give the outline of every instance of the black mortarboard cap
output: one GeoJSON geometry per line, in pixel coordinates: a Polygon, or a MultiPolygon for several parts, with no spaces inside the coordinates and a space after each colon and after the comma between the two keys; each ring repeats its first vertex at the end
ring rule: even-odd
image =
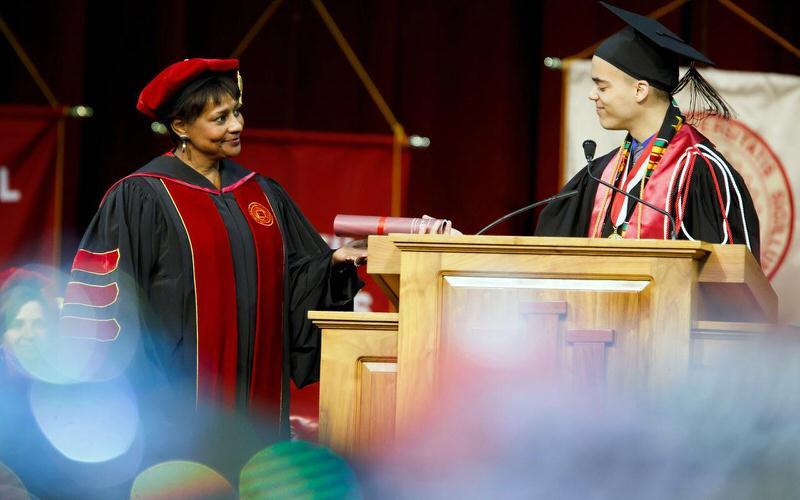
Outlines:
{"type": "Polygon", "coordinates": [[[604,2],[599,3],[630,25],[604,41],[595,51],[595,55],[615,66],[636,79],[645,80],[655,87],[665,91],[670,92],[678,85],[679,57],[711,65],[715,64],[704,55],[686,43],[677,35],[655,20],[608,4],[604,2]]]}

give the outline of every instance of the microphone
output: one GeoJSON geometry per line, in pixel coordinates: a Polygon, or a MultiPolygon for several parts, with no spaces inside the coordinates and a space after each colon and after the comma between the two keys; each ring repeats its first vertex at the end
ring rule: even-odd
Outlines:
{"type": "Polygon", "coordinates": [[[596,142],[590,139],[586,139],[582,144],[583,152],[585,157],[589,163],[593,162],[594,157],[596,150],[596,146],[597,148],[596,142]]]}
{"type": "Polygon", "coordinates": [[[587,168],[587,172],[590,178],[607,187],[641,204],[666,216],[670,222],[670,236],[673,241],[677,239],[677,231],[675,219],[669,212],[627,192],[597,177],[591,172],[594,165],[594,156],[596,149],[596,142],[590,139],[584,141],[582,144],[584,154],[588,163],[587,168]]]}
{"type": "Polygon", "coordinates": [[[476,233],[476,235],[480,235],[495,226],[517,215],[542,205],[561,199],[570,197],[579,194],[577,190],[566,191],[528,205],[505,215],[486,226],[476,233]]]}

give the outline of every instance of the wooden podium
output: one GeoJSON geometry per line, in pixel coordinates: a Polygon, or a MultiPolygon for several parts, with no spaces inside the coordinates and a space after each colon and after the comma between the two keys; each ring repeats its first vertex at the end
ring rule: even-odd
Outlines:
{"type": "Polygon", "coordinates": [[[436,388],[438,366],[447,353],[460,352],[520,357],[535,352],[535,362],[573,379],[602,386],[647,389],[689,374],[692,366],[709,365],[767,331],[777,318],[777,296],[753,256],[744,246],[681,241],[485,236],[392,235],[369,238],[369,273],[377,279],[399,311],[395,313],[310,312],[309,316],[322,330],[320,406],[320,441],[343,453],[351,454],[391,444],[395,434],[413,422],[419,401],[436,388]]]}

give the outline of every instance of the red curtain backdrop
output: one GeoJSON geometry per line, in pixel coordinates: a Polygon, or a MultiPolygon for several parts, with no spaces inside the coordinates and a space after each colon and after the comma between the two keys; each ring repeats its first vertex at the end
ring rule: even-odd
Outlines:
{"type": "MultiPolygon", "coordinates": [[[[393,138],[389,135],[270,130],[246,128],[243,134],[242,153],[236,160],[248,168],[275,179],[285,188],[319,232],[331,242],[329,237],[333,235],[333,220],[336,214],[390,215],[392,199],[392,166],[393,138]]],[[[408,150],[404,148],[402,169],[407,180],[409,158],[408,150]]],[[[400,185],[401,205],[404,201],[405,186],[400,185]]]]}
{"type": "MultiPolygon", "coordinates": [[[[374,215],[391,215],[392,200],[393,138],[387,135],[289,131],[280,131],[249,128],[244,131],[242,153],[236,160],[246,167],[278,181],[298,205],[310,221],[333,248],[341,246],[346,243],[333,234],[333,220],[337,214],[374,215]]],[[[388,311],[388,301],[377,285],[362,271],[362,276],[367,283],[364,295],[356,305],[359,310],[388,311]]],[[[400,203],[404,205],[409,168],[409,150],[403,149],[401,170],[400,203]]]]}
{"type": "MultiPolygon", "coordinates": [[[[542,68],[544,56],[566,57],[612,34],[624,25],[594,0],[568,2],[423,0],[352,0],[325,4],[407,132],[431,137],[432,148],[415,153],[412,183],[408,203],[409,212],[452,218],[460,230],[475,231],[489,221],[525,203],[551,195],[560,187],[561,73],[542,68]]],[[[68,124],[66,166],[80,169],[65,194],[79,193],[72,205],[78,210],[73,225],[68,220],[64,255],[71,256],[103,193],[114,181],[138,168],[165,149],[133,106],[142,87],[166,65],[186,57],[228,57],[270,2],[234,0],[225,4],[226,11],[235,13],[221,30],[216,15],[220,5],[209,0],[91,2],[76,0],[65,2],[9,2],[2,14],[62,103],[86,103],[96,108],[93,119],[68,124]]],[[[287,0],[242,55],[247,125],[270,129],[283,128],[381,133],[389,129],[308,0],[287,0]]],[[[690,1],[661,20],[670,28],[710,56],[723,69],[800,74],[800,60],[716,2],[690,1]]],[[[741,0],[735,3],[798,47],[800,40],[794,2],[741,0]]],[[[41,94],[7,44],[0,44],[0,57],[7,74],[0,81],[0,99],[5,102],[43,103],[41,94]]],[[[646,13],[666,5],[668,1],[617,0],[620,7],[646,13]]],[[[522,216],[496,229],[498,233],[530,233],[534,218],[522,216]]]]}
{"type": "Polygon", "coordinates": [[[0,207],[0,269],[12,264],[36,262],[42,264],[52,264],[54,260],[54,238],[57,234],[56,219],[56,196],[57,189],[56,162],[58,136],[57,131],[61,112],[48,107],[24,106],[0,106],[0,207]]]}
{"type": "MultiPolygon", "coordinates": [[[[390,215],[392,206],[393,138],[387,135],[284,131],[248,128],[243,135],[242,155],[236,159],[246,167],[278,181],[291,196],[311,222],[333,248],[345,243],[333,235],[333,221],[336,214],[377,215],[390,215]]],[[[302,437],[315,438],[317,426],[319,385],[314,384],[302,390],[292,387],[291,404],[291,416],[294,428],[302,437]]],[[[356,301],[356,310],[389,311],[389,303],[375,282],[368,278],[362,268],[362,278],[368,283],[356,301]]],[[[405,197],[409,166],[409,154],[405,149],[402,156],[400,193],[402,206],[405,197]]]]}

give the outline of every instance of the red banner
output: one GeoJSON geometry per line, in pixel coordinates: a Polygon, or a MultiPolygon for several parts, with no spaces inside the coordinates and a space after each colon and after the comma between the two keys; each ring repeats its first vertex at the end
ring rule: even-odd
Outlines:
{"type": "MultiPolygon", "coordinates": [[[[338,214],[369,215],[391,215],[393,196],[400,197],[401,213],[404,206],[409,164],[408,151],[404,149],[400,165],[393,165],[393,137],[384,135],[352,134],[245,129],[241,156],[236,159],[246,167],[276,180],[283,186],[331,247],[340,247],[346,241],[333,235],[333,219],[338,214]],[[400,186],[393,185],[393,179],[399,179],[400,186]],[[393,172],[399,166],[400,172],[393,172]]],[[[294,427],[302,437],[314,437],[317,421],[318,383],[300,391],[293,388],[291,413],[294,427]]],[[[379,286],[366,276],[362,275],[367,284],[356,299],[356,311],[389,311],[389,303],[379,286]]]]}
{"type": "MultiPolygon", "coordinates": [[[[393,191],[401,197],[400,203],[402,212],[409,159],[405,149],[402,156],[401,186],[393,190],[393,136],[380,135],[285,131],[244,129],[242,153],[236,160],[248,168],[278,181],[295,201],[310,221],[333,248],[341,246],[346,241],[333,235],[333,219],[338,214],[369,215],[391,215],[393,191]]],[[[364,275],[367,285],[357,299],[356,310],[367,311],[389,311],[389,303],[378,286],[364,275]]]]}
{"type": "Polygon", "coordinates": [[[60,180],[57,172],[59,129],[63,117],[61,110],[36,106],[0,106],[0,209],[0,219],[2,226],[0,233],[0,269],[24,259],[25,263],[55,263],[60,235],[60,180]]]}

